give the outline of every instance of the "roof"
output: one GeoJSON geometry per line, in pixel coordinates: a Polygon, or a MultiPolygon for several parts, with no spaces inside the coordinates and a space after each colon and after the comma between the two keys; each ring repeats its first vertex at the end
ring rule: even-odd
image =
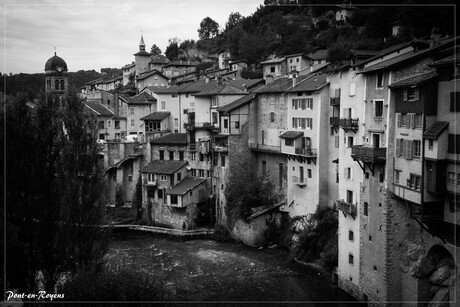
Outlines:
{"type": "Polygon", "coordinates": [[[142,80],[147,78],[153,75],[157,74],[167,79],[161,72],[155,69],[148,71],[141,74],[137,77],[137,80],[142,80]]]}
{"type": "Polygon", "coordinates": [[[318,90],[327,84],[327,79],[326,75],[322,74],[323,75],[308,75],[308,77],[301,81],[298,81],[294,87],[286,91],[289,92],[309,91],[313,91],[318,90]]]}
{"type": "Polygon", "coordinates": [[[287,131],[285,132],[279,136],[280,138],[291,139],[295,139],[299,137],[304,135],[305,134],[301,131],[287,131]]]}
{"type": "Polygon", "coordinates": [[[160,121],[166,118],[170,115],[170,112],[154,112],[144,117],[140,118],[140,120],[149,120],[160,121]]]}
{"type": "Polygon", "coordinates": [[[431,66],[441,66],[448,65],[452,64],[457,63],[457,66],[460,62],[460,53],[458,53],[436,61],[435,61],[429,65],[431,66]]]}
{"type": "Polygon", "coordinates": [[[248,89],[260,84],[265,84],[265,79],[240,79],[238,80],[229,80],[228,83],[229,84],[238,88],[243,89],[246,87],[248,89]]]}
{"type": "Polygon", "coordinates": [[[157,55],[151,58],[151,61],[148,63],[157,64],[165,64],[170,63],[170,61],[166,56],[159,54],[161,55],[157,55]]]}
{"type": "Polygon", "coordinates": [[[141,51],[136,52],[138,53],[132,54],[136,56],[136,55],[149,56],[150,58],[150,53],[149,53],[144,50],[139,50],[141,51]]]}
{"type": "Polygon", "coordinates": [[[438,76],[435,71],[431,71],[426,73],[416,75],[402,80],[397,81],[388,86],[390,88],[400,88],[414,86],[418,86],[425,83],[434,78],[438,76]]]}
{"type": "Polygon", "coordinates": [[[424,134],[424,138],[427,139],[432,139],[436,140],[448,127],[450,122],[436,121],[430,125],[425,131],[424,134]]]}
{"type": "Polygon", "coordinates": [[[61,66],[63,69],[63,71],[67,71],[67,65],[65,61],[61,58],[56,55],[56,52],[55,55],[49,59],[47,61],[45,65],[45,71],[53,70],[57,70],[57,66],[61,66]]]}
{"type": "Polygon", "coordinates": [[[303,53],[299,53],[295,54],[286,55],[283,57],[288,58],[300,56],[308,58],[310,58],[309,56],[303,53]]]}
{"type": "Polygon", "coordinates": [[[172,133],[165,136],[150,141],[151,144],[156,144],[175,145],[186,145],[187,143],[187,133],[172,133]]]}
{"type": "Polygon", "coordinates": [[[126,100],[128,104],[150,104],[158,100],[146,92],[143,92],[139,94],[131,97],[124,97],[126,100]]]}
{"type": "Polygon", "coordinates": [[[182,93],[196,93],[218,87],[218,83],[214,80],[209,80],[207,83],[204,79],[199,81],[193,82],[185,85],[179,92],[182,93]]]}
{"type": "Polygon", "coordinates": [[[164,66],[165,68],[171,66],[197,66],[198,64],[198,62],[182,61],[174,61],[169,63],[164,66]]]}
{"type": "Polygon", "coordinates": [[[185,161],[171,160],[154,160],[142,168],[141,171],[143,173],[169,174],[167,175],[173,174],[183,167],[189,163],[185,161]]]}
{"type": "Polygon", "coordinates": [[[130,63],[132,64],[128,64],[122,67],[122,70],[128,69],[134,67],[135,67],[135,63],[130,63]]]}
{"type": "Polygon", "coordinates": [[[236,64],[242,62],[249,64],[249,63],[250,62],[245,59],[238,59],[240,60],[236,60],[230,61],[229,65],[230,63],[230,65],[232,64],[236,64]]]}
{"type": "MultiPolygon", "coordinates": [[[[292,86],[292,80],[286,77],[285,77],[274,80],[273,82],[269,83],[255,91],[257,93],[270,93],[285,92],[288,88],[292,86]]],[[[305,77],[301,76],[297,79],[301,79],[305,77]]]]}
{"type": "Polygon", "coordinates": [[[206,179],[202,178],[197,178],[189,177],[181,181],[176,185],[172,188],[166,191],[166,194],[175,195],[183,195],[192,190],[206,181],[206,179]]]}
{"type": "Polygon", "coordinates": [[[314,60],[328,59],[329,53],[327,49],[320,49],[310,55],[310,58],[314,60]]]}
{"type": "Polygon", "coordinates": [[[358,50],[350,49],[349,53],[348,53],[346,58],[348,59],[352,56],[354,56],[358,58],[368,58],[376,55],[380,52],[376,51],[370,50],[358,50]]]}
{"type": "Polygon", "coordinates": [[[159,94],[178,94],[180,90],[181,90],[187,86],[189,85],[187,84],[183,84],[185,85],[171,86],[160,88],[155,89],[153,92],[159,94]]]}
{"type": "Polygon", "coordinates": [[[227,113],[244,105],[248,103],[253,100],[256,96],[255,94],[249,94],[229,104],[224,106],[217,109],[220,113],[221,112],[227,113]]]}
{"type": "Polygon", "coordinates": [[[241,89],[236,87],[229,84],[221,84],[223,85],[219,85],[216,87],[208,88],[196,94],[195,96],[204,96],[223,95],[238,95],[245,94],[245,93],[244,89],[241,89]]]}
{"type": "Polygon", "coordinates": [[[282,58],[275,58],[265,61],[264,61],[259,64],[263,65],[268,64],[273,64],[282,62],[286,59],[284,57],[282,58]]]}
{"type": "Polygon", "coordinates": [[[94,113],[99,116],[113,116],[114,114],[113,112],[99,102],[87,100],[86,102],[85,100],[85,105],[88,109],[94,113]]]}

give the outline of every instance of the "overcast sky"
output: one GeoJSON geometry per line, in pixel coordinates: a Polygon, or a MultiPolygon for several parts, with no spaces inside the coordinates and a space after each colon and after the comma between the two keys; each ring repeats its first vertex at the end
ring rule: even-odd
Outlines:
{"type": "Polygon", "coordinates": [[[177,37],[182,41],[188,39],[197,40],[199,24],[206,17],[212,18],[223,28],[231,12],[238,12],[243,16],[252,15],[264,0],[96,0],[63,1],[59,0],[1,0],[0,12],[2,17],[0,46],[3,53],[3,59],[0,68],[0,73],[42,73],[47,60],[54,55],[55,46],[57,54],[66,61],[69,71],[87,70],[94,69],[98,71],[106,67],[119,68],[135,60],[133,54],[137,52],[142,30],[147,52],[154,43],[164,52],[169,38],[177,37]]]}

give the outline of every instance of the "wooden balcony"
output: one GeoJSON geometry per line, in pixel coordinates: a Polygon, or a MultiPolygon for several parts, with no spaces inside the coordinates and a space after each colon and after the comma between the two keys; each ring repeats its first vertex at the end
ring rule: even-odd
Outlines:
{"type": "Polygon", "coordinates": [[[207,122],[192,122],[190,123],[184,123],[184,127],[186,130],[205,129],[212,130],[217,128],[214,125],[214,124],[207,122]]]}
{"type": "Polygon", "coordinates": [[[301,155],[307,157],[317,157],[317,149],[315,148],[306,148],[296,147],[295,150],[295,154],[297,155],[301,155]]]}
{"type": "Polygon", "coordinates": [[[350,215],[354,218],[356,217],[357,213],[357,204],[355,204],[349,203],[343,200],[339,200],[337,203],[337,209],[343,212],[346,217],[346,215],[350,215]]]}
{"type": "Polygon", "coordinates": [[[254,151],[264,152],[275,153],[281,153],[281,147],[279,146],[269,145],[257,143],[249,143],[249,148],[254,151]]]}
{"type": "Polygon", "coordinates": [[[330,105],[333,106],[340,106],[340,97],[331,97],[330,100],[330,105]]]}
{"type": "Polygon", "coordinates": [[[352,148],[351,155],[354,160],[359,160],[364,162],[375,163],[385,163],[386,159],[386,153],[387,149],[385,148],[377,148],[369,147],[361,145],[353,145],[352,148]]]}
{"type": "Polygon", "coordinates": [[[215,145],[213,148],[215,152],[224,152],[222,153],[228,152],[228,146],[223,146],[215,145]]]}
{"type": "Polygon", "coordinates": [[[338,117],[331,117],[330,120],[330,125],[334,127],[337,127],[337,129],[340,125],[340,118],[338,117]]]}

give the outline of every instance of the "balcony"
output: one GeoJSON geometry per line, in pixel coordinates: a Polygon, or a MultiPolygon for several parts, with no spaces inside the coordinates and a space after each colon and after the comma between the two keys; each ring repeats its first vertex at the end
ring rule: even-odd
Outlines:
{"type": "Polygon", "coordinates": [[[331,97],[330,100],[330,105],[333,106],[340,106],[340,97],[331,97]]]}
{"type": "Polygon", "coordinates": [[[353,218],[356,217],[357,213],[357,204],[355,204],[349,203],[343,200],[339,200],[337,203],[337,209],[341,211],[346,215],[351,215],[353,218]]]}
{"type": "Polygon", "coordinates": [[[369,147],[361,145],[353,145],[352,148],[351,155],[354,160],[360,160],[364,162],[374,163],[378,162],[383,163],[385,163],[386,159],[386,148],[377,148],[369,147]]]}
{"type": "Polygon", "coordinates": [[[281,147],[279,146],[269,145],[257,143],[249,143],[249,147],[251,150],[263,152],[276,153],[281,153],[281,147]]]}
{"type": "Polygon", "coordinates": [[[348,132],[348,130],[351,130],[356,133],[356,132],[359,128],[359,118],[347,118],[331,117],[330,120],[330,125],[337,128],[338,127],[342,128],[345,132],[348,132]]]}
{"type": "Polygon", "coordinates": [[[143,184],[149,186],[157,186],[157,182],[158,184],[157,180],[152,181],[148,181],[148,179],[144,178],[143,180],[143,184]]]}
{"type": "Polygon", "coordinates": [[[304,187],[306,186],[306,182],[305,178],[302,178],[297,176],[293,176],[292,178],[292,182],[298,185],[299,186],[304,187]]]}
{"type": "Polygon", "coordinates": [[[228,146],[223,146],[215,145],[213,148],[215,152],[228,152],[228,146]]]}
{"type": "Polygon", "coordinates": [[[331,117],[330,120],[330,125],[334,127],[339,127],[340,125],[340,118],[338,117],[331,117]]]}
{"type": "Polygon", "coordinates": [[[186,130],[205,129],[210,129],[208,130],[216,129],[216,127],[214,125],[214,124],[207,122],[193,122],[189,123],[184,123],[184,127],[186,130]]]}
{"type": "Polygon", "coordinates": [[[315,148],[306,148],[296,147],[295,150],[295,154],[297,155],[301,155],[307,157],[317,157],[317,149],[315,148]]]}

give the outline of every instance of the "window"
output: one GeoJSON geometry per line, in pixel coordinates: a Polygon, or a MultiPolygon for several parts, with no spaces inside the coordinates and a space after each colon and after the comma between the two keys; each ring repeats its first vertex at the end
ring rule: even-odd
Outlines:
{"type": "Polygon", "coordinates": [[[415,114],[415,128],[422,128],[423,126],[423,114],[415,114]]]}
{"type": "Polygon", "coordinates": [[[384,177],[384,172],[379,172],[378,175],[380,184],[381,183],[385,182],[384,181],[385,175],[384,177]]]}
{"type": "Polygon", "coordinates": [[[339,135],[336,135],[335,138],[335,148],[339,148],[340,139],[339,135]]]}
{"type": "Polygon", "coordinates": [[[167,181],[167,175],[160,175],[160,180],[163,181],[167,181]]]}
{"type": "Polygon", "coordinates": [[[169,160],[174,160],[174,152],[173,151],[169,151],[169,160]]]}
{"type": "Polygon", "coordinates": [[[104,126],[104,121],[98,121],[98,129],[104,129],[104,128],[105,124],[104,126]]]}
{"type": "Polygon", "coordinates": [[[171,204],[177,205],[178,203],[178,196],[176,195],[170,195],[171,204]]]}
{"type": "Polygon", "coordinates": [[[419,88],[417,87],[413,87],[404,90],[404,100],[407,101],[412,101],[419,100],[419,88]]]}
{"type": "Polygon", "coordinates": [[[63,90],[65,89],[65,85],[64,80],[60,80],[60,89],[63,90]]]}
{"type": "Polygon", "coordinates": [[[114,122],[115,126],[115,129],[120,129],[120,121],[119,120],[115,120],[115,124],[114,122]]]}
{"type": "Polygon", "coordinates": [[[312,169],[307,169],[307,178],[312,178],[312,169]]]}
{"type": "Polygon", "coordinates": [[[415,140],[412,142],[413,146],[413,157],[418,158],[420,158],[421,152],[421,141],[419,140],[415,140]]]}
{"type": "Polygon", "coordinates": [[[216,119],[218,119],[218,115],[217,112],[212,112],[212,124],[217,124],[218,120],[216,119]]]}
{"type": "Polygon", "coordinates": [[[312,125],[312,118],[306,118],[306,126],[308,129],[312,129],[313,128],[312,125]]]}
{"type": "Polygon", "coordinates": [[[384,80],[384,73],[382,72],[378,72],[377,75],[377,82],[376,87],[379,88],[383,88],[384,80]]]}
{"type": "Polygon", "coordinates": [[[299,168],[299,180],[300,182],[304,182],[304,169],[301,165],[299,168]]]}
{"type": "Polygon", "coordinates": [[[181,174],[182,176],[181,172],[178,172],[177,175],[177,181],[179,182],[181,179],[181,174]]]}
{"type": "Polygon", "coordinates": [[[265,175],[267,170],[266,167],[267,169],[267,162],[264,160],[262,160],[262,174],[265,175]]]}
{"type": "Polygon", "coordinates": [[[365,202],[363,204],[363,214],[366,216],[368,216],[368,204],[369,203],[365,202]]]}
{"type": "Polygon", "coordinates": [[[166,101],[161,101],[161,109],[164,110],[166,109],[166,101]]]}
{"type": "Polygon", "coordinates": [[[224,119],[224,128],[227,129],[228,129],[228,119],[224,119]]]}
{"type": "Polygon", "coordinates": [[[414,174],[410,174],[410,179],[407,180],[407,187],[411,189],[417,190],[421,190],[420,189],[421,176],[414,174]]]}
{"type": "Polygon", "coordinates": [[[178,118],[174,118],[174,126],[177,127],[179,126],[179,123],[178,118]]]}
{"type": "Polygon", "coordinates": [[[55,90],[59,90],[59,80],[55,80],[55,90]]]}
{"type": "Polygon", "coordinates": [[[455,178],[456,176],[454,175],[457,175],[453,172],[448,172],[447,180],[448,184],[455,184],[455,180],[456,182],[455,178]]]}
{"type": "Polygon", "coordinates": [[[275,114],[276,113],[272,112],[270,114],[270,122],[273,123],[275,122],[275,114]]]}
{"type": "Polygon", "coordinates": [[[183,151],[179,151],[179,159],[180,161],[184,161],[184,152],[183,151]]]}
{"type": "Polygon", "coordinates": [[[430,139],[428,141],[428,148],[431,152],[433,149],[433,141],[434,140],[430,139]]]}
{"type": "Polygon", "coordinates": [[[352,168],[350,167],[346,167],[344,173],[345,179],[350,180],[352,179],[352,168]]]}
{"type": "Polygon", "coordinates": [[[107,126],[110,127],[111,127],[111,120],[108,120],[107,122],[107,126]]]}
{"type": "Polygon", "coordinates": [[[239,123],[240,125],[239,121],[235,121],[235,128],[238,129],[239,129],[239,123]]]}
{"type": "Polygon", "coordinates": [[[354,232],[350,230],[348,236],[349,241],[354,241],[354,232]]]}
{"type": "Polygon", "coordinates": [[[346,202],[350,204],[354,203],[353,202],[353,191],[349,190],[347,190],[346,197],[346,202]]]}
{"type": "Polygon", "coordinates": [[[190,156],[191,161],[196,161],[196,152],[192,152],[191,151],[190,156]]]}
{"type": "Polygon", "coordinates": [[[223,155],[221,155],[221,166],[224,167],[225,167],[225,161],[226,163],[225,159],[225,156],[223,155]]]}
{"type": "Polygon", "coordinates": [[[354,261],[354,256],[351,254],[350,253],[348,259],[349,257],[348,262],[348,263],[353,265],[354,261]]]}
{"type": "Polygon", "coordinates": [[[369,172],[365,172],[365,179],[369,179],[369,172]]]}
{"type": "Polygon", "coordinates": [[[348,139],[348,148],[351,148],[353,145],[354,141],[354,137],[349,136],[348,139]]]}
{"type": "MultiPolygon", "coordinates": [[[[355,83],[350,83],[349,94],[349,96],[355,96],[356,94],[356,87],[355,83]]],[[[337,95],[336,97],[338,97],[337,95]]]]}
{"type": "Polygon", "coordinates": [[[147,181],[150,182],[154,182],[154,174],[150,173],[148,173],[147,176],[147,181]]]}
{"type": "Polygon", "coordinates": [[[177,98],[178,96],[178,94],[176,93],[174,93],[170,96],[173,98],[177,98]]]}
{"type": "Polygon", "coordinates": [[[132,119],[130,121],[131,126],[135,126],[135,121],[136,120],[132,119]]]}
{"type": "Polygon", "coordinates": [[[400,183],[400,178],[402,171],[400,170],[395,170],[394,177],[394,183],[400,183]]]}
{"type": "Polygon", "coordinates": [[[270,70],[271,73],[275,73],[275,68],[276,67],[272,66],[271,65],[270,70]]]}
{"type": "Polygon", "coordinates": [[[159,150],[159,160],[164,160],[164,150],[159,150]]]}
{"type": "Polygon", "coordinates": [[[133,176],[132,175],[128,175],[128,181],[131,182],[133,181],[133,176]]]}
{"type": "Polygon", "coordinates": [[[289,138],[285,139],[285,146],[294,146],[294,140],[292,139],[287,139],[289,138]]]}
{"type": "Polygon", "coordinates": [[[204,170],[200,169],[199,172],[199,177],[204,177],[204,170]]]}
{"type": "Polygon", "coordinates": [[[374,109],[374,117],[383,117],[383,100],[375,100],[374,103],[375,104],[374,109]]]}
{"type": "Polygon", "coordinates": [[[217,107],[218,105],[218,97],[212,97],[211,106],[213,107],[217,107]]]}
{"type": "Polygon", "coordinates": [[[105,135],[106,134],[103,133],[99,134],[99,138],[100,140],[104,140],[105,139],[105,135]]]}
{"type": "Polygon", "coordinates": [[[130,112],[130,115],[134,115],[134,108],[132,107],[129,108],[130,112]]]}

